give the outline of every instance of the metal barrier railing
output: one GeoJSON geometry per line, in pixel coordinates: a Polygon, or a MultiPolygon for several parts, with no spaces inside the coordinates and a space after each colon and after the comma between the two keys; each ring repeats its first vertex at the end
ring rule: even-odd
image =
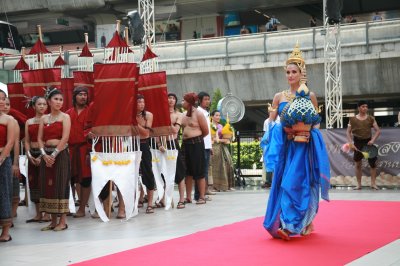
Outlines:
{"type": "MultiPolygon", "coordinates": [[[[323,57],[324,41],[324,29],[320,27],[312,28],[284,30],[276,32],[260,33],[256,34],[181,41],[175,42],[157,43],[152,50],[159,56],[160,70],[182,69],[196,67],[222,66],[240,64],[273,62],[282,61],[280,55],[289,53],[293,49],[293,45],[298,40],[306,59],[323,57]]],[[[356,51],[349,49],[349,55],[366,54],[378,51],[376,46],[383,45],[385,50],[391,48],[385,44],[400,42],[400,20],[388,20],[381,22],[367,22],[352,24],[343,24],[341,30],[342,48],[350,48],[358,46],[365,47],[356,51]]],[[[78,69],[78,59],[79,51],[67,51],[64,59],[69,62],[70,70],[78,69]]],[[[0,68],[9,70],[13,68],[20,58],[16,57],[1,57],[0,68]]],[[[103,62],[104,56],[104,48],[90,49],[94,56],[94,62],[103,62]]],[[[130,48],[134,51],[135,62],[139,62],[142,57],[142,49],[138,46],[130,48]]],[[[57,56],[53,54],[54,60],[57,56]]]]}
{"type": "Polygon", "coordinates": [[[262,151],[260,146],[260,142],[264,134],[264,131],[236,131],[236,143],[231,144],[231,149],[232,159],[234,163],[236,185],[241,186],[246,186],[246,178],[261,177],[263,169],[261,159],[262,155],[262,151]]]}

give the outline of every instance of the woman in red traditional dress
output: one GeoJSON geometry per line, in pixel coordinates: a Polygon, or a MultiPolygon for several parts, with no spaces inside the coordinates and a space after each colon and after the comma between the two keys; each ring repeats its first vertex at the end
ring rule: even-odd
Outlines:
{"type": "Polygon", "coordinates": [[[39,126],[38,137],[38,141],[41,154],[43,155],[40,167],[40,200],[39,211],[51,214],[51,223],[42,229],[42,231],[52,230],[55,231],[61,231],[67,229],[66,217],[69,212],[70,181],[71,177],[70,163],[70,159],[67,147],[68,138],[70,133],[71,123],[69,115],[62,112],[61,110],[63,103],[63,95],[57,88],[49,88],[46,92],[46,96],[47,102],[50,107],[50,113],[41,117],[39,126]],[[56,221],[59,214],[60,216],[59,222],[56,221]]]}
{"type": "Polygon", "coordinates": [[[20,135],[21,129],[20,131],[19,121],[22,121],[22,124],[24,124],[27,118],[22,118],[23,114],[20,113],[14,110],[11,113],[11,105],[10,98],[6,96],[6,102],[4,108],[0,110],[5,114],[9,115],[13,118],[15,139],[13,147],[10,152],[10,156],[12,163],[13,190],[12,201],[12,216],[13,218],[17,216],[17,209],[19,204],[20,198],[20,177],[19,162],[20,148],[21,150],[20,144],[20,140],[22,136],[20,135]]]}
{"type": "Polygon", "coordinates": [[[35,111],[35,116],[27,121],[25,127],[25,133],[24,144],[27,156],[29,161],[28,164],[28,173],[30,196],[30,200],[35,203],[36,211],[36,216],[33,218],[26,221],[27,223],[36,222],[50,221],[50,217],[46,214],[42,216],[42,214],[39,210],[40,191],[39,176],[41,157],[38,140],[38,136],[39,124],[41,118],[47,110],[47,103],[45,97],[35,96],[29,101],[29,107],[32,107],[35,111]]]}
{"type": "MultiPolygon", "coordinates": [[[[15,139],[14,124],[14,119],[0,111],[0,225],[2,228],[2,232],[0,236],[0,242],[7,242],[12,240],[9,230],[11,226],[12,222],[12,192],[13,194],[12,165],[10,156],[10,152],[13,147],[15,139]]],[[[6,102],[6,93],[0,89],[0,110],[4,110],[6,102]]]]}

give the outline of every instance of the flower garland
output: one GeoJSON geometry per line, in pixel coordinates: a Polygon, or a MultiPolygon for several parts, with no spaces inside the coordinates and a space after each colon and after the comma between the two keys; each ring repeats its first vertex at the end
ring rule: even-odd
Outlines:
{"type": "Polygon", "coordinates": [[[102,160],[96,155],[94,155],[91,160],[93,161],[91,162],[95,162],[98,158],[102,163],[102,164],[106,166],[114,164],[115,165],[127,165],[131,164],[132,161],[130,160],[102,160]]]}

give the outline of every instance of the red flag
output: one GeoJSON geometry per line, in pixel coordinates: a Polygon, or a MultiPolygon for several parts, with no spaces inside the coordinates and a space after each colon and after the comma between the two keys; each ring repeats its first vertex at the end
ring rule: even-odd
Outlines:
{"type": "Polygon", "coordinates": [[[158,72],[143,74],[139,76],[138,93],[143,95],[145,98],[145,102],[146,110],[150,111],[153,115],[152,135],[155,136],[168,135],[172,134],[171,127],[171,122],[168,104],[168,98],[166,72],[162,71],[163,72],[158,72]]]}
{"type": "Polygon", "coordinates": [[[132,135],[132,117],[134,108],[136,108],[136,102],[133,101],[135,92],[136,64],[132,63],[118,63],[116,64],[96,64],[94,71],[94,86],[95,100],[91,106],[92,120],[92,132],[100,136],[128,136],[132,135]]]}

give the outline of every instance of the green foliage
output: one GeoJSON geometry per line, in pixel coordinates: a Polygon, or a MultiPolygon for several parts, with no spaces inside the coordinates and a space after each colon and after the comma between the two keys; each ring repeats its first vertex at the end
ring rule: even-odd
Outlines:
{"type": "MultiPolygon", "coordinates": [[[[223,97],[221,92],[219,88],[217,88],[214,92],[214,93],[211,99],[212,101],[211,100],[210,111],[210,115],[212,111],[217,110],[218,103],[223,97]]],[[[226,123],[226,121],[225,119],[221,117],[220,123],[223,127],[226,123]]],[[[233,130],[233,127],[231,123],[231,127],[233,130]]],[[[211,117],[210,118],[211,120],[211,117]]]]}
{"type": "Polygon", "coordinates": [[[210,113],[215,110],[217,110],[217,107],[219,100],[223,98],[222,95],[222,94],[219,88],[216,88],[214,92],[211,99],[212,100],[211,102],[210,109],[210,113]]]}
{"type": "MultiPolygon", "coordinates": [[[[259,141],[254,141],[250,142],[241,142],[241,146],[240,161],[241,161],[240,165],[242,169],[251,169],[253,168],[253,164],[256,163],[257,169],[261,169],[262,167],[262,162],[260,162],[261,156],[262,156],[262,152],[259,141]]],[[[235,143],[231,145],[232,151],[232,159],[234,164],[236,165],[237,163],[237,144],[235,143]]]]}

